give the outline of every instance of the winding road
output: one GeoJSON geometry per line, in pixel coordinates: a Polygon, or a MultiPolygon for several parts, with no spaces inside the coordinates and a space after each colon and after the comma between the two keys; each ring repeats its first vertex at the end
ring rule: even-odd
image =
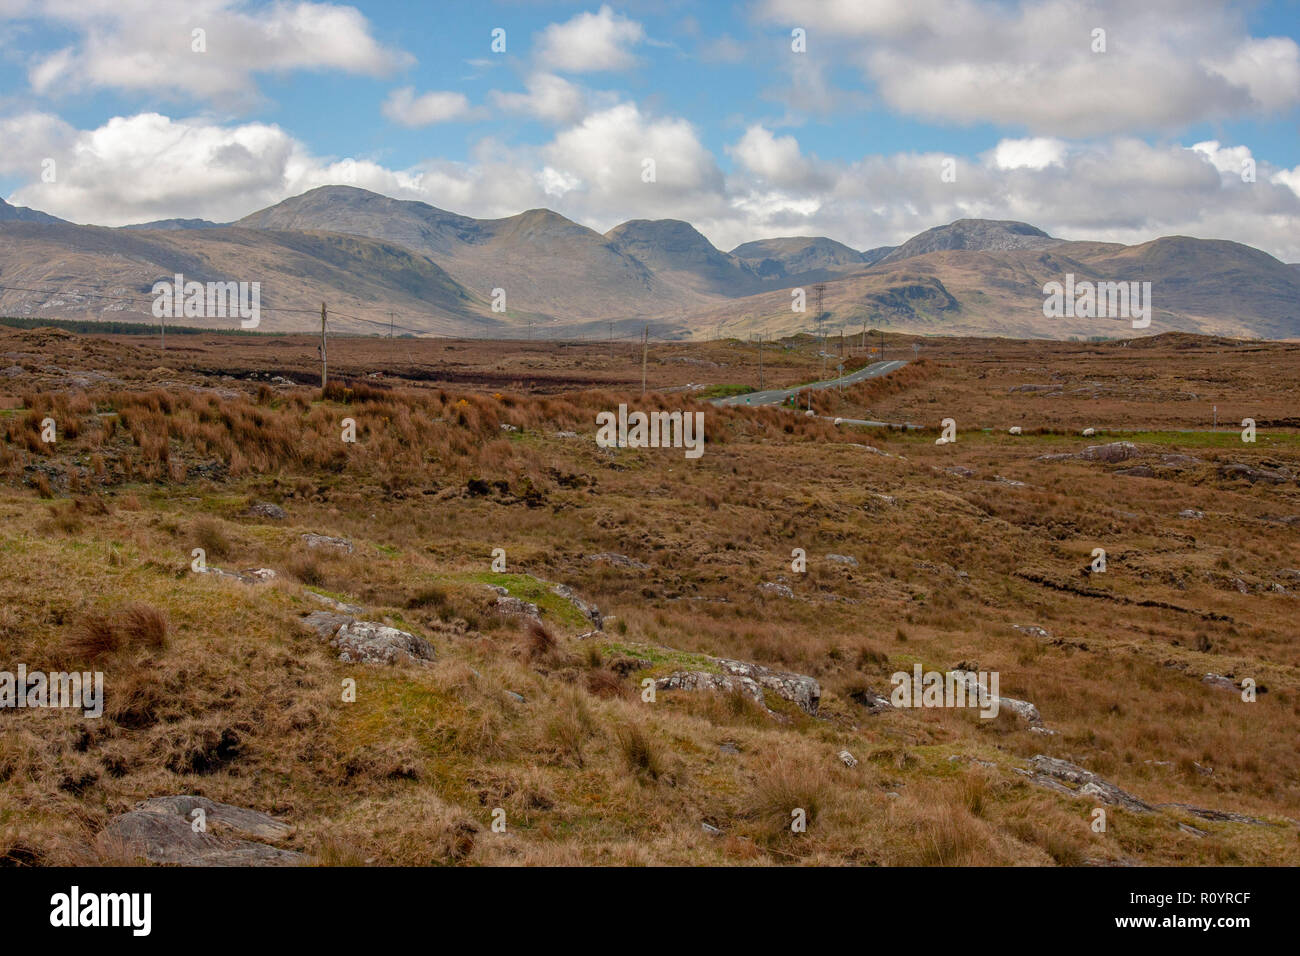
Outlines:
{"type": "Polygon", "coordinates": [[[720,406],[753,406],[780,405],[807,388],[820,390],[850,385],[895,371],[907,364],[903,359],[877,362],[839,378],[809,383],[792,388],[759,391],[713,400],[713,404],[720,406]]]}

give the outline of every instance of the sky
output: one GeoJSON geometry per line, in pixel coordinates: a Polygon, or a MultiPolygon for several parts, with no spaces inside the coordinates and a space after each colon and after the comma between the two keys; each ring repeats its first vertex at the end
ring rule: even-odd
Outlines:
{"type": "Polygon", "coordinates": [[[348,184],[478,217],[502,217],[543,206],[602,232],[628,219],[685,218],[723,250],[762,237],[825,235],[859,249],[896,244],[927,228],[965,217],[1022,220],[1063,238],[1142,242],[1167,234],[1247,242],[1292,263],[1300,258],[1300,2],[1230,2],[1210,0],[763,0],[599,3],[513,2],[255,2],[251,0],[0,0],[0,197],[77,222],[111,226],[176,217],[229,221],[320,185],[348,184]]]}

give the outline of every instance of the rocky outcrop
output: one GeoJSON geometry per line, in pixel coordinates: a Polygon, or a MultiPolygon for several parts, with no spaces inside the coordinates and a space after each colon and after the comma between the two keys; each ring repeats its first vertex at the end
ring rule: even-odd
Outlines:
{"type": "Polygon", "coordinates": [[[656,688],[666,690],[705,690],[744,693],[766,708],[765,692],[770,692],[793,703],[806,713],[815,716],[819,708],[821,692],[818,682],[812,677],[786,672],[775,671],[761,665],[727,659],[712,659],[712,663],[721,671],[678,671],[656,681],[656,688]]]}
{"type": "Polygon", "coordinates": [[[1004,708],[1012,712],[1032,725],[1041,725],[1041,717],[1035,705],[1026,701],[990,695],[979,680],[979,675],[975,671],[956,669],[950,673],[967,687],[977,691],[977,699],[981,707],[996,705],[999,709],[1004,708]]]}
{"type": "Polygon", "coordinates": [[[762,688],[753,679],[726,674],[722,674],[704,671],[678,671],[655,681],[656,690],[675,690],[708,691],[723,693],[738,693],[750,698],[761,706],[766,706],[762,688]]]}
{"type": "Polygon", "coordinates": [[[585,601],[581,598],[568,586],[561,584],[556,584],[551,587],[552,593],[570,602],[598,631],[603,629],[603,618],[601,613],[595,605],[585,601]]]}
{"type": "Polygon", "coordinates": [[[1153,812],[1153,807],[1090,771],[1063,760],[1039,754],[1031,758],[1029,775],[1035,782],[1068,795],[1093,797],[1105,804],[1120,806],[1131,811],[1143,813],[1153,812]]]}
{"type": "Polygon", "coordinates": [[[333,548],[351,554],[354,550],[354,544],[347,539],[312,533],[303,533],[300,537],[308,548],[333,548]]]}
{"type": "Polygon", "coordinates": [[[272,520],[284,520],[287,516],[286,511],[280,506],[273,503],[262,501],[257,501],[252,504],[249,510],[250,516],[266,518],[272,520]]]}
{"type": "Polygon", "coordinates": [[[310,863],[310,858],[303,854],[241,837],[280,841],[292,833],[292,827],[265,814],[193,796],[168,796],[146,800],[131,811],[112,818],[96,840],[97,850],[109,859],[145,860],[152,863],[191,866],[289,866],[310,863]]]}
{"type": "Polygon", "coordinates": [[[1089,446],[1079,453],[1079,457],[1085,460],[1108,462],[1119,462],[1135,457],[1139,454],[1137,446],[1133,442],[1121,441],[1101,445],[1089,446]]]}
{"type": "Polygon", "coordinates": [[[303,618],[303,624],[340,652],[338,660],[347,663],[388,664],[421,664],[435,659],[435,650],[427,640],[378,622],[360,621],[348,615],[327,611],[315,611],[303,618]]]}

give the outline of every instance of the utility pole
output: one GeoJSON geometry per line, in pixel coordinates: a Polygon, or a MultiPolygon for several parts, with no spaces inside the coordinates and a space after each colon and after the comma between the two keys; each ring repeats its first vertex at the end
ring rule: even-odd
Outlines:
{"type": "Polygon", "coordinates": [[[648,324],[643,329],[643,369],[642,398],[646,393],[648,352],[648,324]]]}
{"type": "Polygon", "coordinates": [[[326,304],[322,301],[321,312],[321,343],[320,348],[322,363],[321,383],[322,395],[323,396],[327,383],[327,350],[326,327],[327,315],[326,304]]]}
{"type": "Polygon", "coordinates": [[[394,338],[394,313],[390,310],[390,340],[394,338]]]}
{"type": "Polygon", "coordinates": [[[759,333],[758,338],[759,371],[760,379],[759,389],[762,390],[764,382],[763,371],[762,344],[763,340],[761,332],[759,333]]]}
{"type": "Polygon", "coordinates": [[[165,318],[160,316],[160,328],[161,350],[165,356],[165,318]]]}
{"type": "Polygon", "coordinates": [[[862,335],[862,347],[864,354],[867,347],[867,324],[866,319],[864,316],[862,335]]]}
{"type": "Polygon", "coordinates": [[[885,358],[885,337],[883,329],[879,330],[880,334],[880,357],[883,362],[885,358]]]}

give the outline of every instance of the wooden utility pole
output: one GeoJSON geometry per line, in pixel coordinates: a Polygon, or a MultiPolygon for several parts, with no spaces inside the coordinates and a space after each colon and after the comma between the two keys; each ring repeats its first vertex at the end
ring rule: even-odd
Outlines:
{"type": "Polygon", "coordinates": [[[161,350],[165,356],[165,318],[160,317],[160,328],[161,350]]]}
{"type": "Polygon", "coordinates": [[[326,304],[322,301],[321,312],[321,343],[320,347],[322,362],[321,386],[322,392],[322,398],[327,384],[327,350],[326,327],[327,315],[326,304]]]}
{"type": "Polygon", "coordinates": [[[762,345],[763,341],[761,332],[758,337],[758,346],[759,368],[760,381],[759,388],[762,391],[764,383],[763,370],[762,345]]]}
{"type": "Polygon", "coordinates": [[[642,364],[643,368],[642,397],[646,395],[647,375],[648,349],[648,324],[643,328],[643,360],[642,364]]]}

